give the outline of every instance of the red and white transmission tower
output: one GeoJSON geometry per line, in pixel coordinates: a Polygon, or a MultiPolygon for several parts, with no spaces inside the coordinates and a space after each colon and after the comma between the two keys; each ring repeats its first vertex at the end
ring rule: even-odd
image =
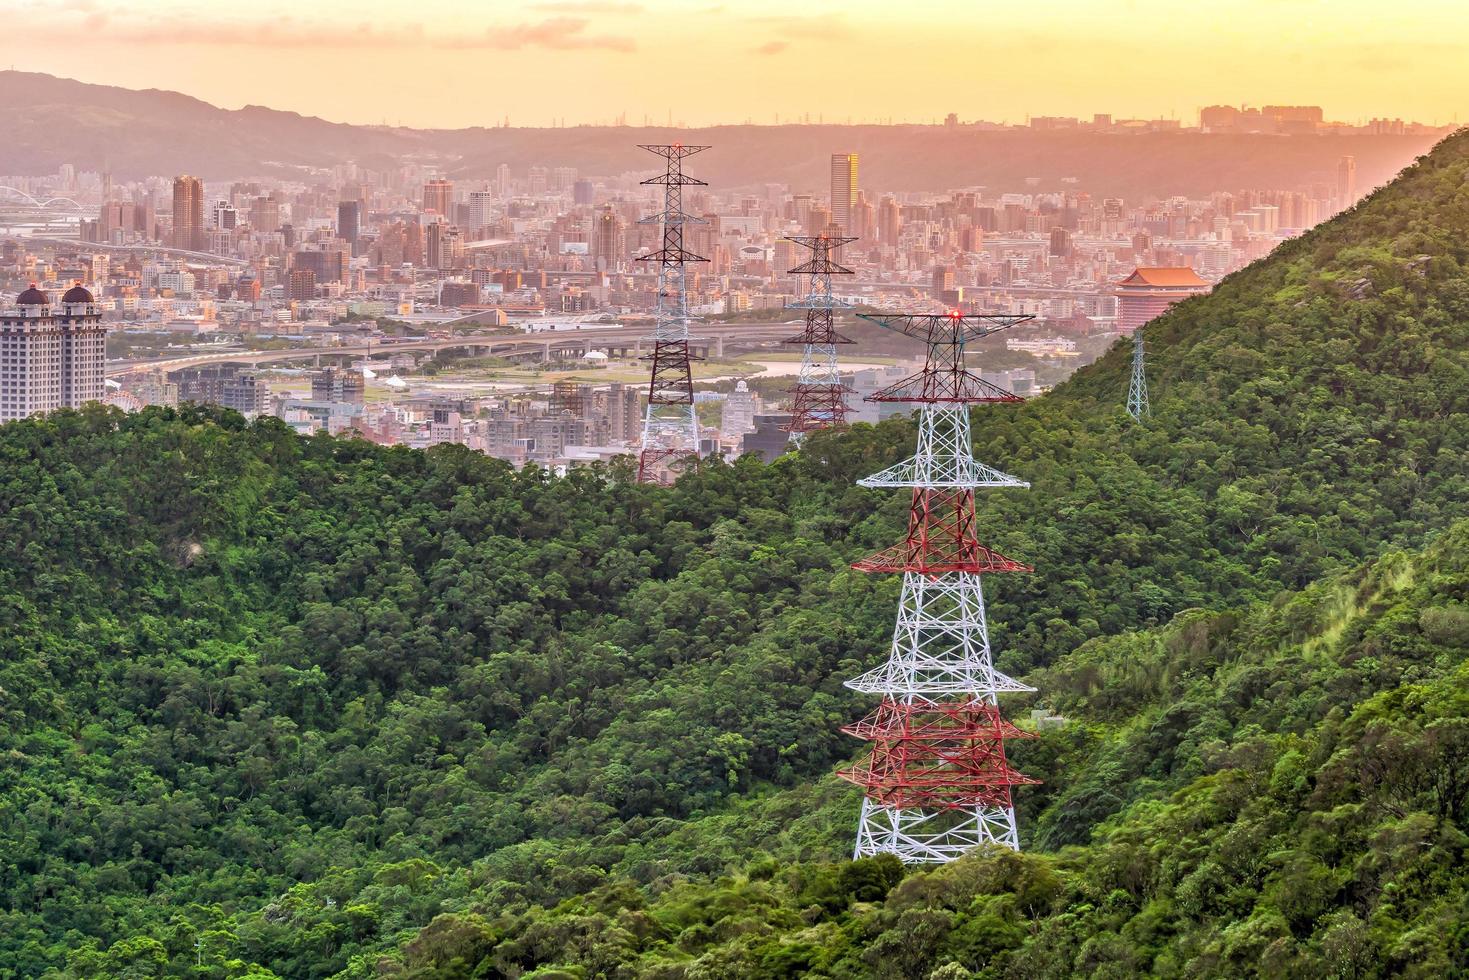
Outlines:
{"type": "Polygon", "coordinates": [[[841,382],[836,345],[853,343],[834,329],[833,309],[847,305],[837,300],[832,294],[832,275],[852,275],[852,270],[832,262],[831,250],[858,239],[822,235],[813,237],[790,237],[789,241],[812,250],[812,259],[788,271],[795,274],[812,276],[811,285],[806,298],[787,307],[806,310],[804,332],[785,343],[803,344],[803,359],[797,384],[791,391],[793,398],[792,418],[784,427],[793,442],[798,442],[806,432],[842,424],[849,409],[843,398],[847,390],[841,382]]]}
{"type": "Polygon", "coordinates": [[[973,491],[983,488],[1028,487],[1026,483],[975,460],[970,446],[970,404],[1022,401],[965,369],[964,344],[1031,319],[1027,316],[954,315],[861,315],[865,319],[918,338],[928,346],[924,370],[871,396],[869,400],[915,403],[920,407],[916,455],[860,482],[863,487],[906,487],[913,493],[907,533],[903,543],[852,565],[861,571],[903,573],[903,585],[890,656],[885,664],[845,683],[854,690],[883,696],[875,713],[843,730],[874,743],[868,758],[839,775],[865,789],[855,857],[891,852],[907,863],[951,861],[979,845],[994,844],[1020,849],[1010,788],[1036,781],[1013,770],[1006,760],[1004,741],[1026,735],[1000,717],[997,694],[1033,690],[993,669],[981,581],[983,574],[1032,570],[978,542],[973,491]]]}
{"type": "Polygon", "coordinates": [[[682,160],[709,147],[673,144],[640,146],[666,159],[666,172],[641,183],[664,186],[663,210],[642,219],[640,223],[661,225],[661,248],[637,260],[658,263],[658,291],[655,315],[651,374],[639,462],[638,482],[670,483],[686,460],[698,456],[699,428],[694,402],[690,362],[686,264],[708,260],[683,248],[683,225],[703,221],[682,211],[682,188],[689,185],[705,186],[705,182],[682,173],[682,160]]]}

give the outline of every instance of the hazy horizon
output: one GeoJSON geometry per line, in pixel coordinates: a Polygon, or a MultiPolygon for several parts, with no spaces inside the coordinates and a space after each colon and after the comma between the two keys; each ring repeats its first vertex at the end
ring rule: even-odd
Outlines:
{"type": "Polygon", "coordinates": [[[343,123],[440,128],[616,124],[702,126],[789,123],[931,123],[954,111],[962,119],[1018,123],[1033,115],[1196,120],[1199,107],[1216,104],[1310,104],[1345,122],[1392,116],[1437,125],[1458,120],[1469,73],[1463,44],[1436,40],[1469,31],[1469,8],[1437,0],[1399,4],[1388,21],[1367,0],[1245,0],[1180,16],[1177,5],[1150,0],[1105,6],[1070,0],[1040,8],[984,9],[954,0],[916,0],[895,17],[890,7],[865,0],[816,0],[797,16],[771,0],[728,4],[671,0],[553,0],[524,4],[472,4],[465,0],[323,0],[304,18],[282,0],[268,0],[242,15],[196,0],[150,0],[146,10],[106,7],[97,0],[0,0],[0,11],[26,23],[26,45],[10,52],[4,66],[126,88],[175,90],[227,109],[261,105],[343,123]]]}

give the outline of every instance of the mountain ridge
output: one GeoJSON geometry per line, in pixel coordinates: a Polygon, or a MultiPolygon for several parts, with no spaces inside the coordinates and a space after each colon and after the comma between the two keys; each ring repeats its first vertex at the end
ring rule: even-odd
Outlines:
{"type": "Polygon", "coordinates": [[[1315,181],[1332,182],[1340,154],[1356,155],[1360,186],[1384,182],[1434,142],[1432,137],[1409,136],[1300,138],[1182,134],[1135,136],[1055,132],[989,132],[928,126],[805,125],[761,126],[727,125],[681,130],[666,127],[468,128],[453,130],[354,125],[260,106],[227,111],[181,93],[95,85],[38,73],[0,71],[0,107],[10,123],[11,138],[0,150],[0,173],[51,174],[65,161],[93,171],[108,168],[121,179],[189,172],[210,179],[302,176],[311,168],[327,168],[352,160],[372,169],[392,169],[405,157],[433,158],[456,179],[490,180],[501,162],[522,174],[531,165],[569,165],[600,177],[647,170],[649,164],[635,144],[697,139],[717,148],[699,158],[700,176],[723,188],[787,182],[798,190],[825,192],[831,152],[861,153],[863,183],[888,190],[921,192],[987,184],[997,190],[1020,189],[1028,178],[1039,178],[1039,190],[1081,189],[1096,194],[1164,197],[1244,188],[1291,188],[1315,181]],[[114,113],[110,123],[92,117],[102,108],[114,113]]]}

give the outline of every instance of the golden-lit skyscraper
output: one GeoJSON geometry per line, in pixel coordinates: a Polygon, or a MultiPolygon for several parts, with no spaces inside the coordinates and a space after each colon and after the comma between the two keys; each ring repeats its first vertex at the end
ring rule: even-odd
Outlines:
{"type": "Polygon", "coordinates": [[[850,234],[852,226],[851,220],[857,202],[858,156],[855,152],[847,154],[833,154],[831,158],[830,180],[831,192],[831,222],[840,228],[844,234],[850,234]]]}
{"type": "Polygon", "coordinates": [[[200,251],[205,250],[203,187],[201,179],[188,175],[176,176],[173,186],[173,241],[176,248],[200,251]]]}

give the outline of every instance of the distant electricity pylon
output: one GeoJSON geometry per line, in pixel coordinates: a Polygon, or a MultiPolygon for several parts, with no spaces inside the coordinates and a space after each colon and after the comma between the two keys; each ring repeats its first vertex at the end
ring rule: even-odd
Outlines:
{"type": "Polygon", "coordinates": [[[805,327],[803,333],[785,342],[803,345],[803,358],[797,384],[791,391],[793,396],[792,417],[784,427],[793,442],[799,442],[806,432],[842,424],[849,409],[843,397],[848,389],[841,382],[836,345],[853,343],[834,329],[833,308],[847,305],[833,296],[832,275],[853,275],[851,270],[831,261],[831,250],[857,239],[821,235],[813,237],[792,237],[787,240],[813,251],[812,259],[788,271],[793,274],[811,276],[811,287],[805,299],[788,306],[805,310],[805,327]]]}
{"type": "Polygon", "coordinates": [[[865,790],[854,857],[893,854],[906,863],[948,862],[979,846],[994,845],[1020,849],[1011,788],[1037,782],[1009,767],[1004,742],[1028,735],[1002,719],[997,694],[1034,690],[994,669],[981,582],[985,574],[1032,571],[1029,567],[978,542],[974,491],[983,488],[1025,488],[1029,484],[975,460],[970,445],[970,405],[1020,402],[1020,398],[983,380],[965,367],[964,344],[1028,320],[1028,316],[953,315],[861,315],[865,319],[920,339],[928,347],[924,370],[869,397],[871,401],[909,403],[918,409],[918,447],[914,456],[859,482],[861,486],[909,489],[912,502],[905,541],[852,566],[863,572],[903,574],[902,595],[887,662],[845,683],[856,691],[881,695],[881,703],[869,716],[843,730],[873,744],[868,757],[838,775],[865,790]]]}
{"type": "Polygon", "coordinates": [[[641,223],[661,225],[661,248],[638,259],[659,264],[651,373],[638,470],[638,482],[671,483],[681,466],[697,456],[699,448],[699,427],[693,395],[689,345],[689,315],[685,263],[709,261],[683,248],[683,225],[703,221],[685,213],[682,206],[682,187],[690,185],[704,186],[705,182],[682,174],[682,160],[709,147],[674,144],[640,146],[666,159],[665,172],[641,183],[664,186],[663,210],[641,219],[641,223]]]}
{"type": "Polygon", "coordinates": [[[1150,408],[1146,380],[1144,343],[1142,326],[1138,326],[1133,333],[1133,354],[1131,378],[1127,406],[1128,411],[1136,421],[1150,416],[1150,408]]]}

